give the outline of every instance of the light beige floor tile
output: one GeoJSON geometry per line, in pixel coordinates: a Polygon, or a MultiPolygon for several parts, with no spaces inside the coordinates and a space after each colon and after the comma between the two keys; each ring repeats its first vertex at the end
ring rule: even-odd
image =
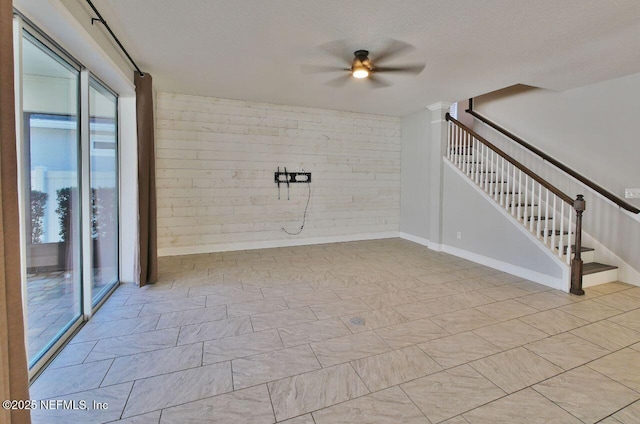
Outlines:
{"type": "Polygon", "coordinates": [[[85,391],[99,387],[102,381],[113,361],[111,360],[104,360],[89,363],[53,369],[46,369],[30,387],[30,394],[32,399],[45,399],[77,392],[85,391]]]}
{"type": "Polygon", "coordinates": [[[343,316],[340,319],[352,333],[358,333],[373,330],[379,328],[402,323],[407,322],[407,319],[391,308],[387,308],[368,311],[364,311],[354,314],[343,316]]]}
{"type": "Polygon", "coordinates": [[[268,386],[275,414],[278,421],[290,418],[323,408],[367,394],[369,391],[349,363],[336,366],[291,377],[272,382],[268,386]]]}
{"type": "Polygon", "coordinates": [[[487,296],[482,295],[477,291],[473,292],[465,292],[441,298],[436,300],[449,308],[450,311],[456,311],[464,309],[471,308],[496,302],[495,300],[487,296]]]}
{"type": "Polygon", "coordinates": [[[343,300],[333,302],[323,303],[311,306],[311,309],[318,319],[325,319],[352,314],[372,309],[369,305],[359,298],[343,300]]]}
{"type": "Polygon", "coordinates": [[[85,362],[95,361],[156,350],[171,347],[176,345],[179,332],[178,328],[167,329],[143,333],[104,339],[98,341],[87,357],[85,362]]]}
{"type": "Polygon", "coordinates": [[[449,335],[448,332],[428,319],[422,319],[375,330],[375,332],[393,348],[399,348],[408,346],[449,335]]]}
{"type": "Polygon", "coordinates": [[[244,358],[235,359],[232,361],[233,375],[233,384],[235,390],[307,372],[321,368],[320,364],[314,353],[308,345],[305,345],[256,355],[244,358]]]}
{"type": "Polygon", "coordinates": [[[530,295],[530,292],[526,290],[520,288],[507,285],[503,285],[496,287],[487,289],[479,290],[479,293],[485,296],[487,296],[497,301],[500,301],[519,297],[523,296],[530,295]]]}
{"type": "Polygon", "coordinates": [[[382,288],[377,284],[368,284],[364,285],[359,285],[347,288],[341,289],[334,289],[335,293],[342,299],[349,299],[353,298],[369,296],[374,294],[381,293],[385,292],[386,290],[382,288]]]}
{"type": "Polygon", "coordinates": [[[613,350],[617,350],[623,348],[640,341],[640,333],[614,323],[607,321],[600,321],[571,331],[571,333],[585,339],[606,349],[613,350]]]}
{"type": "Polygon", "coordinates": [[[640,394],[620,384],[613,381],[599,373],[583,366],[567,372],[536,385],[533,388],[544,396],[583,421],[592,423],[602,419],[640,398],[640,394]]]}
{"type": "Polygon", "coordinates": [[[571,330],[578,327],[588,324],[588,322],[580,318],[557,309],[550,309],[550,310],[539,312],[535,314],[519,318],[519,320],[524,322],[550,335],[554,335],[571,330]]]}
{"type": "Polygon", "coordinates": [[[425,285],[423,286],[409,290],[409,291],[415,295],[415,299],[422,301],[425,301],[444,297],[460,293],[458,291],[452,288],[445,285],[425,285]]]}
{"type": "Polygon", "coordinates": [[[497,320],[504,321],[537,313],[537,310],[514,300],[507,300],[505,301],[497,302],[477,307],[476,309],[497,320]]]}
{"type": "Polygon", "coordinates": [[[199,297],[189,297],[185,298],[144,304],[144,306],[140,312],[139,316],[159,315],[160,314],[187,310],[204,308],[206,304],[206,296],[201,296],[199,297]]]}
{"type": "Polygon", "coordinates": [[[161,411],[155,411],[148,413],[135,416],[117,421],[117,424],[159,424],[160,420],[161,411]]]}
{"type": "Polygon", "coordinates": [[[468,424],[468,422],[462,415],[458,415],[460,416],[457,416],[441,422],[440,424],[468,424]]]}
{"type": "Polygon", "coordinates": [[[418,286],[420,283],[419,281],[413,278],[403,278],[401,279],[397,279],[385,280],[377,282],[376,285],[383,289],[385,291],[390,292],[410,289],[418,286]]]}
{"type": "Polygon", "coordinates": [[[252,327],[250,317],[241,317],[235,318],[189,325],[181,327],[178,339],[178,345],[190,344],[198,342],[239,335],[252,332],[252,327]]]}
{"type": "Polygon", "coordinates": [[[280,328],[278,331],[283,343],[287,347],[319,341],[352,334],[342,321],[336,318],[326,320],[316,321],[280,328]]]}
{"type": "Polygon", "coordinates": [[[432,359],[416,346],[411,346],[406,348],[396,350],[376,355],[353,361],[351,363],[367,386],[372,391],[376,391],[421,377],[440,371],[442,368],[432,359]]]}
{"type": "Polygon", "coordinates": [[[626,407],[615,414],[611,417],[623,424],[635,424],[640,422],[640,401],[636,401],[636,402],[626,407]]]}
{"type": "Polygon", "coordinates": [[[630,388],[640,392],[640,372],[638,367],[640,366],[640,353],[632,349],[624,349],[601,358],[587,365],[590,368],[630,388]]]}
{"type": "Polygon", "coordinates": [[[307,293],[314,291],[312,287],[307,283],[298,283],[296,284],[291,284],[279,286],[271,287],[264,287],[261,289],[265,299],[282,298],[286,296],[291,296],[300,294],[307,293]]]}
{"type": "Polygon", "coordinates": [[[128,356],[116,358],[110,368],[101,385],[106,386],[140,379],[182,370],[202,366],[202,343],[181,346],[128,356]]]}
{"type": "Polygon", "coordinates": [[[541,311],[559,307],[573,303],[572,299],[558,296],[550,291],[543,292],[520,297],[516,299],[517,301],[541,311]]]}
{"type": "Polygon", "coordinates": [[[203,422],[224,424],[231,423],[264,424],[274,423],[274,416],[270,401],[269,394],[265,384],[245,389],[169,408],[163,410],[161,424],[177,424],[203,422]]]}
{"type": "Polygon", "coordinates": [[[225,362],[158,376],[136,381],[132,390],[122,417],[128,417],[201,399],[232,391],[231,362],[225,362]]]}
{"type": "Polygon", "coordinates": [[[512,320],[474,330],[474,333],[484,338],[496,346],[504,350],[523,345],[547,337],[548,335],[518,320],[512,320]]]}
{"type": "Polygon", "coordinates": [[[640,308],[640,299],[628,295],[623,291],[598,297],[594,299],[594,301],[609,306],[618,310],[627,312],[633,310],[640,308]]]}
{"type": "Polygon", "coordinates": [[[569,305],[564,306],[558,309],[590,322],[593,322],[605,319],[622,313],[621,310],[606,305],[593,300],[586,300],[586,301],[574,303],[569,305]]]}
{"type": "Polygon", "coordinates": [[[48,367],[48,369],[60,368],[72,365],[77,365],[83,363],[98,341],[91,341],[89,342],[77,343],[68,345],[59,353],[48,367]]]}
{"type": "Polygon", "coordinates": [[[461,280],[449,282],[442,284],[453,289],[459,292],[463,292],[472,291],[494,287],[496,286],[496,283],[489,281],[485,280],[483,276],[479,278],[474,278],[465,280],[461,280]]]}
{"type": "Polygon", "coordinates": [[[309,307],[299,308],[255,315],[251,317],[254,331],[260,331],[288,326],[317,320],[316,316],[309,307]]]}
{"type": "Polygon", "coordinates": [[[609,318],[608,320],[615,323],[639,332],[640,332],[640,310],[635,310],[626,313],[609,318]]]}
{"type": "MultiPolygon", "coordinates": [[[[55,400],[62,399],[65,401],[74,401],[79,405],[83,400],[88,409],[73,409],[60,407],[49,409],[43,409],[37,408],[31,411],[31,419],[32,424],[71,424],[104,423],[119,419],[121,415],[133,384],[134,383],[130,382],[67,395],[60,397],[56,397],[55,400]],[[93,401],[108,405],[107,409],[98,409],[93,407],[93,401]]],[[[40,400],[32,396],[32,399],[40,400]]],[[[154,421],[157,424],[158,420],[154,421]]]]}
{"type": "Polygon", "coordinates": [[[460,365],[500,352],[500,349],[483,338],[471,332],[466,332],[434,340],[418,345],[424,351],[428,354],[442,366],[448,368],[460,365]]]}
{"type": "Polygon", "coordinates": [[[144,305],[145,304],[139,304],[135,305],[112,307],[108,307],[106,302],[92,317],[91,322],[96,323],[117,320],[121,319],[134,318],[138,316],[144,305]]]}
{"type": "Polygon", "coordinates": [[[249,333],[237,336],[223,338],[204,342],[203,364],[210,364],[273,351],[283,349],[284,347],[276,329],[264,331],[253,333],[249,333]]]}
{"type": "Polygon", "coordinates": [[[468,331],[495,323],[497,323],[495,319],[481,312],[472,309],[468,309],[439,315],[431,318],[431,320],[452,334],[468,331]]]}
{"type": "Polygon", "coordinates": [[[165,313],[162,314],[158,323],[155,329],[160,329],[178,327],[185,325],[202,323],[205,322],[222,320],[227,318],[227,311],[225,305],[217,305],[209,307],[189,310],[185,311],[165,313]]]}
{"type": "Polygon", "coordinates": [[[291,309],[318,304],[319,303],[328,302],[332,302],[336,301],[340,299],[333,290],[321,290],[307,293],[303,293],[291,296],[288,296],[284,298],[288,305],[291,309]]]}
{"type": "Polygon", "coordinates": [[[408,303],[412,303],[419,299],[414,295],[411,290],[403,290],[377,294],[369,296],[363,297],[362,300],[373,309],[389,308],[394,306],[408,303]]]}
{"type": "Polygon", "coordinates": [[[393,309],[399,313],[408,320],[415,320],[435,316],[456,310],[449,304],[441,300],[443,299],[436,299],[434,300],[420,302],[416,302],[393,306],[393,309]]]}
{"type": "Polygon", "coordinates": [[[521,347],[471,362],[471,366],[507,393],[512,393],[531,385],[561,373],[563,370],[537,355],[521,347]]]}
{"type": "Polygon", "coordinates": [[[229,304],[246,302],[255,300],[259,300],[264,299],[261,291],[257,290],[235,289],[234,291],[230,291],[226,293],[214,294],[210,294],[206,296],[206,305],[209,306],[224,304],[229,305],[229,304]]]}
{"type": "Polygon", "coordinates": [[[311,346],[322,366],[326,367],[377,354],[388,351],[392,349],[383,339],[373,332],[366,332],[323,341],[321,342],[312,343],[311,346]]]}
{"type": "Polygon", "coordinates": [[[185,288],[175,289],[161,289],[159,290],[155,287],[145,286],[144,288],[136,289],[124,304],[129,305],[144,303],[142,304],[186,298],[189,293],[189,289],[185,288]]]}
{"type": "Polygon", "coordinates": [[[146,332],[154,330],[159,319],[159,315],[117,320],[99,323],[95,323],[89,322],[71,339],[70,343],[76,343],[97,340],[107,338],[146,332]]]}
{"type": "Polygon", "coordinates": [[[551,423],[558,424],[579,424],[582,422],[530,388],[525,390],[515,393],[492,402],[464,414],[464,418],[471,424],[547,424],[551,423]]]}
{"type": "Polygon", "coordinates": [[[606,294],[609,294],[629,289],[634,288],[633,285],[621,282],[613,282],[594,286],[588,289],[591,290],[606,294]]]}
{"type": "Polygon", "coordinates": [[[289,309],[287,303],[282,299],[271,299],[267,300],[258,300],[247,302],[231,304],[227,306],[227,311],[229,318],[267,313],[277,311],[289,309]]]}
{"type": "Polygon", "coordinates": [[[313,419],[312,415],[310,414],[307,414],[300,416],[283,421],[280,421],[280,423],[285,424],[316,424],[313,419]]]}
{"type": "Polygon", "coordinates": [[[608,350],[587,341],[569,333],[562,333],[534,343],[527,345],[526,348],[566,370],[574,368],[601,357],[610,353],[608,350]]]}
{"type": "Polygon", "coordinates": [[[313,416],[316,424],[395,424],[399,423],[408,424],[430,424],[426,418],[400,388],[395,387],[355,399],[314,412],[313,416]]]}
{"type": "Polygon", "coordinates": [[[505,395],[505,393],[484,377],[467,365],[462,366],[444,371],[400,385],[404,391],[432,423],[436,423],[453,417],[505,395]]]}

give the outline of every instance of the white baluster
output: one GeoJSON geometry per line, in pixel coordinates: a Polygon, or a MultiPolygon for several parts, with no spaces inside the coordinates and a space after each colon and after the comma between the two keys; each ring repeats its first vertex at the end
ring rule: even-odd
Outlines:
{"type": "Polygon", "coordinates": [[[522,170],[519,170],[518,191],[518,195],[517,216],[518,221],[522,215],[522,174],[523,174],[522,170]]]}
{"type": "Polygon", "coordinates": [[[559,240],[559,257],[563,257],[562,256],[564,249],[564,216],[565,202],[563,201],[561,202],[560,219],[559,240]]]}
{"type": "Polygon", "coordinates": [[[546,220],[545,218],[544,233],[544,241],[545,245],[547,245],[548,237],[548,224],[550,219],[549,212],[549,190],[547,187],[546,191],[545,210],[545,214],[546,220]]]}
{"type": "Polygon", "coordinates": [[[515,200],[516,196],[516,166],[512,165],[513,172],[513,176],[511,184],[510,183],[512,193],[511,198],[511,214],[515,216],[516,210],[516,204],[515,200]]]}
{"type": "Polygon", "coordinates": [[[479,174],[480,161],[479,157],[480,155],[479,153],[481,145],[480,140],[474,138],[476,145],[474,152],[474,157],[475,179],[477,185],[479,182],[480,172],[479,174]]]}
{"type": "Polygon", "coordinates": [[[499,160],[502,159],[501,163],[500,172],[500,176],[496,176],[499,186],[501,190],[499,196],[500,201],[500,205],[504,207],[504,197],[505,191],[503,182],[504,178],[503,179],[504,173],[504,158],[500,157],[499,156],[499,160]]]}
{"type": "MultiPolygon", "coordinates": [[[[536,201],[535,199],[536,189],[535,191],[536,184],[535,180],[532,180],[532,184],[531,205],[531,210],[529,218],[529,227],[530,231],[534,232],[534,223],[535,213],[534,209],[536,201]]],[[[538,235],[535,236],[538,237],[538,235]]]]}
{"type": "MultiPolygon", "coordinates": [[[[540,183],[540,188],[538,196],[538,212],[537,233],[537,237],[541,237],[542,215],[541,210],[542,212],[542,186],[540,183]]],[[[545,216],[545,220],[546,222],[546,218],[545,216]]]]}
{"type": "Polygon", "coordinates": [[[551,244],[552,248],[556,247],[555,242],[555,237],[557,217],[556,215],[557,201],[557,195],[553,194],[553,218],[552,222],[551,239],[551,244]]]}
{"type": "Polygon", "coordinates": [[[525,173],[525,177],[524,198],[524,213],[522,217],[523,223],[526,229],[527,225],[527,221],[526,221],[528,213],[527,212],[529,207],[528,204],[528,181],[529,177],[525,173]]]}
{"type": "Polygon", "coordinates": [[[566,263],[569,264],[571,263],[572,243],[572,223],[573,209],[572,207],[568,207],[568,216],[569,214],[568,221],[568,236],[567,234],[568,243],[566,259],[566,263]]]}

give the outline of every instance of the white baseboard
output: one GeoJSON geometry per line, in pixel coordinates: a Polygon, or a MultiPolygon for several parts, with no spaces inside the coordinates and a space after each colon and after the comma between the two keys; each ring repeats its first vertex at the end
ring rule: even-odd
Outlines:
{"type": "Polygon", "coordinates": [[[158,249],[158,256],[172,256],[207,253],[246,250],[285,247],[309,245],[329,243],[357,241],[380,239],[393,238],[399,237],[399,232],[393,231],[388,232],[342,235],[296,239],[289,239],[262,241],[230,243],[196,246],[174,247],[166,247],[158,249]]]}
{"type": "Polygon", "coordinates": [[[442,251],[442,244],[434,243],[427,239],[403,232],[399,232],[399,237],[411,241],[429,248],[430,249],[436,251],[442,251]]]}
{"type": "Polygon", "coordinates": [[[442,251],[477,263],[486,266],[541,284],[555,289],[564,290],[562,279],[554,277],[514,265],[468,251],[447,245],[442,245],[442,251]]]}

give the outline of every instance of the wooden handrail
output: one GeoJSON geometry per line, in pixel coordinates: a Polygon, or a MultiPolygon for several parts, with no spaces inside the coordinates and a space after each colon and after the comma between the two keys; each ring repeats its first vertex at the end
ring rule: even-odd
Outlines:
{"type": "Polygon", "coordinates": [[[448,113],[446,113],[445,117],[447,121],[453,122],[458,126],[466,131],[484,144],[500,156],[512,164],[551,192],[573,207],[574,199],[557,188],[547,181],[540,177],[531,170],[515,159],[513,158],[480,135],[454,118],[448,113]]]}
{"type": "Polygon", "coordinates": [[[630,204],[601,186],[585,177],[527,142],[483,116],[473,110],[473,100],[469,99],[469,108],[465,111],[476,118],[535,154],[582,183],[617,205],[617,206],[635,214],[640,214],[640,209],[630,204]]]}

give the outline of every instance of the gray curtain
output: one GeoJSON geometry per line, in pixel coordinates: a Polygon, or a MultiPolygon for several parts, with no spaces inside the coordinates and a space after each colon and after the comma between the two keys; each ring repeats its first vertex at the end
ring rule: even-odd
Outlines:
{"type": "Polygon", "coordinates": [[[155,176],[155,144],[154,135],[155,125],[153,111],[153,98],[152,77],[148,74],[141,75],[136,72],[134,77],[136,89],[136,102],[138,149],[139,231],[139,239],[140,273],[139,278],[140,286],[157,281],[158,275],[157,244],[156,197],[155,176]]]}
{"type": "MultiPolygon", "coordinates": [[[[0,399],[29,400],[27,357],[26,358],[22,304],[18,202],[14,90],[13,47],[13,12],[11,0],[0,0],[0,179],[0,240],[0,318],[0,399]]],[[[0,411],[0,422],[16,424],[30,423],[30,414],[28,410],[5,410],[3,407],[0,411]]]]}

